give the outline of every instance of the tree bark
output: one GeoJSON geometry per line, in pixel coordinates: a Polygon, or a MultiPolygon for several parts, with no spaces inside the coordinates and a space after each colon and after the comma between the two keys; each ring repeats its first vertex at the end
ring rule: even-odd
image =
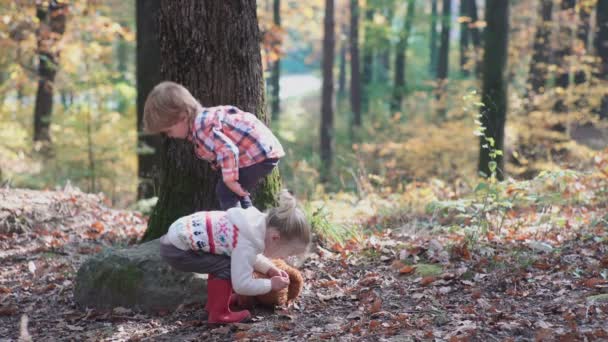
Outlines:
{"type": "Polygon", "coordinates": [[[477,26],[477,22],[479,21],[477,4],[477,0],[462,0],[467,2],[469,8],[468,13],[471,19],[471,22],[469,26],[469,32],[473,46],[475,50],[475,56],[476,60],[475,67],[475,73],[478,78],[480,76],[481,68],[481,58],[477,57],[481,55],[482,43],[481,34],[480,30],[477,26]]]}
{"type": "Polygon", "coordinates": [[[143,125],[143,113],[145,101],[149,92],[161,81],[160,68],[160,50],[158,38],[158,17],[160,6],[160,0],[137,0],[136,5],[137,44],[136,51],[137,113],[137,129],[139,133],[138,138],[138,199],[150,198],[158,195],[160,187],[160,180],[161,140],[160,136],[144,134],[141,130],[143,125]]]}
{"type": "MultiPolygon", "coordinates": [[[[202,1],[193,0],[177,1],[162,0],[160,4],[159,21],[159,38],[161,62],[161,78],[184,84],[204,106],[213,106],[231,104],[256,115],[264,122],[268,123],[264,102],[264,84],[259,43],[260,39],[255,2],[246,0],[202,1]]],[[[150,218],[148,229],[144,237],[145,241],[163,235],[175,219],[197,211],[219,209],[214,189],[220,176],[210,168],[209,163],[196,159],[191,142],[165,139],[162,145],[161,180],[159,200],[150,218]]],[[[262,210],[274,203],[274,197],[280,186],[277,170],[254,192],[254,205],[262,210]]]]}
{"type": "MultiPolygon", "coordinates": [[[[462,75],[466,77],[469,76],[469,70],[465,67],[468,61],[468,57],[469,33],[468,28],[470,21],[463,21],[460,25],[460,44],[459,48],[460,56],[460,67],[462,75]]],[[[459,12],[461,17],[468,17],[468,0],[461,0],[460,5],[459,12]]]]}
{"type": "Polygon", "coordinates": [[[362,77],[363,85],[362,104],[364,113],[369,111],[371,85],[374,77],[373,72],[374,53],[371,30],[371,25],[373,24],[374,10],[368,2],[367,5],[368,7],[365,12],[365,19],[364,23],[365,31],[363,54],[362,60],[363,66],[362,77]]]}
{"type": "Polygon", "coordinates": [[[431,21],[430,30],[430,48],[429,46],[430,54],[430,59],[429,70],[432,77],[436,77],[437,69],[437,18],[438,14],[437,5],[437,0],[431,0],[431,21]]]}
{"type": "MultiPolygon", "coordinates": [[[[608,88],[608,0],[598,0],[596,10],[596,25],[597,29],[595,37],[595,44],[596,52],[599,58],[599,78],[603,83],[603,89],[608,88]]],[[[604,94],[601,102],[600,107],[597,111],[602,119],[608,119],[608,91],[604,90],[604,94]]]]}
{"type": "MultiPolygon", "coordinates": [[[[578,42],[580,51],[581,49],[586,56],[589,49],[588,43],[590,30],[590,20],[592,8],[588,4],[584,2],[579,2],[579,18],[576,35],[578,42]]],[[[578,85],[586,82],[586,74],[584,68],[578,68],[574,74],[574,83],[578,85]]]]}
{"type": "Polygon", "coordinates": [[[383,84],[387,84],[390,83],[390,55],[391,53],[390,28],[392,24],[394,8],[392,1],[384,2],[382,10],[386,19],[389,30],[385,30],[381,36],[379,40],[379,50],[380,52],[378,58],[378,81],[383,84]]]}
{"type": "Polygon", "coordinates": [[[64,2],[59,2],[55,0],[46,2],[37,2],[37,16],[40,22],[40,26],[37,35],[37,43],[39,59],[38,72],[39,79],[34,111],[34,142],[50,143],[51,141],[49,129],[50,125],[53,106],[54,86],[55,77],[59,66],[60,47],[58,43],[65,31],[67,18],[68,4],[64,2]]]}
{"type": "MultiPolygon", "coordinates": [[[[341,37],[340,42],[339,72],[338,81],[338,93],[340,97],[344,96],[346,92],[346,60],[347,40],[341,37]]],[[[342,29],[342,32],[345,33],[347,29],[345,24],[342,29]]]]}
{"type": "MultiPolygon", "coordinates": [[[[279,120],[280,114],[280,86],[281,62],[280,55],[273,64],[271,72],[271,106],[272,120],[275,122],[279,120]]],[[[274,24],[277,28],[281,28],[281,0],[273,0],[273,20],[274,24]]]]}
{"type": "MultiPolygon", "coordinates": [[[[437,74],[438,89],[437,90],[437,98],[440,99],[446,95],[446,85],[448,76],[449,56],[450,31],[451,17],[451,0],[443,0],[442,14],[442,20],[441,39],[438,59],[437,74]]],[[[438,110],[438,117],[445,118],[447,109],[444,98],[443,103],[440,103],[438,110]]]]}
{"type": "Polygon", "coordinates": [[[334,0],[325,0],[325,6],[323,52],[323,74],[322,93],[320,139],[320,152],[322,165],[321,176],[321,181],[326,183],[330,180],[332,167],[333,155],[333,76],[334,54],[334,47],[335,41],[334,34],[334,0]]]}
{"type": "Polygon", "coordinates": [[[353,126],[357,127],[361,127],[361,82],[359,48],[359,7],[358,0],[350,0],[351,12],[351,21],[350,38],[351,72],[350,86],[351,98],[350,98],[353,115],[353,126]]]}
{"type": "Polygon", "coordinates": [[[492,151],[504,151],[504,129],[506,120],[507,102],[507,84],[505,74],[508,56],[509,7],[509,2],[502,0],[486,0],[485,18],[487,25],[484,34],[484,45],[482,93],[481,123],[485,127],[484,136],[480,137],[480,150],[478,170],[487,176],[491,176],[494,164],[497,179],[502,180],[504,176],[504,163],[502,153],[492,158],[492,151]],[[486,139],[492,139],[493,144],[486,139]]]}
{"type": "Polygon", "coordinates": [[[393,112],[400,111],[403,97],[406,91],[406,83],[405,76],[408,42],[415,10],[415,0],[408,0],[407,11],[404,21],[403,31],[401,32],[399,40],[396,47],[395,66],[393,97],[391,103],[391,111],[393,112]]]}
{"type": "MultiPolygon", "coordinates": [[[[566,90],[569,86],[570,70],[570,62],[566,60],[572,53],[572,31],[571,24],[574,18],[575,4],[576,0],[561,0],[561,15],[559,35],[560,47],[555,54],[555,64],[557,67],[557,72],[555,86],[566,90]]],[[[556,112],[567,112],[567,107],[560,95],[555,104],[553,110],[556,112]]]]}
{"type": "Polygon", "coordinates": [[[550,40],[552,21],[552,10],[553,0],[542,0],[539,9],[539,16],[534,39],[533,52],[529,67],[528,84],[528,97],[530,101],[535,95],[543,93],[547,78],[548,68],[551,55],[550,40]]]}

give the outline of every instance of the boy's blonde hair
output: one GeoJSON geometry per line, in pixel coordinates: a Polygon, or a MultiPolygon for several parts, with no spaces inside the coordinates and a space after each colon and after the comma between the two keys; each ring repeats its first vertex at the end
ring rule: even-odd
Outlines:
{"type": "Polygon", "coordinates": [[[268,212],[266,220],[267,225],[277,229],[281,236],[288,241],[299,241],[308,246],[311,240],[311,228],[304,212],[296,205],[296,199],[286,190],[282,190],[279,197],[279,207],[271,208],[268,212]]]}
{"type": "Polygon", "coordinates": [[[164,81],[155,86],[148,96],[145,103],[143,117],[144,131],[151,133],[158,133],[176,124],[182,119],[184,115],[189,119],[193,118],[203,108],[200,104],[185,87],[177,83],[168,81],[164,81]]]}

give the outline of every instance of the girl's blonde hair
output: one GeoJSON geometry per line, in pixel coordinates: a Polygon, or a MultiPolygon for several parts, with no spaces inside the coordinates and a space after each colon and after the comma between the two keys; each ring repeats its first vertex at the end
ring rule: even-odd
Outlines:
{"type": "Polygon", "coordinates": [[[176,124],[182,119],[185,114],[188,119],[194,118],[199,111],[203,110],[200,104],[185,87],[177,83],[168,81],[164,81],[155,86],[146,99],[143,118],[144,130],[149,133],[158,133],[176,124]]]}
{"type": "Polygon", "coordinates": [[[286,190],[282,190],[279,197],[279,206],[269,209],[266,220],[267,225],[277,229],[281,236],[281,238],[284,238],[288,241],[300,241],[307,245],[311,242],[311,228],[304,212],[297,206],[296,199],[286,190]]]}

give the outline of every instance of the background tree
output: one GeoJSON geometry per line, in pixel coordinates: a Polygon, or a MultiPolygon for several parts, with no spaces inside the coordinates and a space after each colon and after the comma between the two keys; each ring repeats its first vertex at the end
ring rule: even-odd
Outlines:
{"type": "Polygon", "coordinates": [[[481,55],[482,43],[481,33],[479,27],[479,22],[477,4],[477,0],[461,0],[467,3],[468,10],[468,14],[471,19],[468,31],[475,51],[474,55],[476,60],[475,67],[475,73],[479,76],[481,68],[481,58],[478,57],[481,55]]]}
{"type": "MultiPolygon", "coordinates": [[[[161,56],[161,78],[184,84],[205,107],[232,104],[244,110],[255,114],[263,121],[267,122],[264,103],[264,91],[256,7],[254,1],[232,0],[219,2],[190,0],[181,2],[161,1],[159,16],[159,37],[161,56]]],[[[159,200],[150,218],[148,229],[144,237],[145,240],[156,238],[165,233],[171,223],[179,217],[197,211],[219,208],[214,191],[219,175],[211,169],[208,163],[197,159],[192,151],[193,147],[189,142],[165,139],[162,146],[162,171],[159,200]]],[[[277,171],[266,180],[254,195],[254,203],[260,210],[274,202],[274,196],[280,186],[277,171]]]]}
{"type": "Polygon", "coordinates": [[[39,21],[39,28],[37,33],[38,43],[38,90],[36,96],[34,115],[34,141],[50,143],[50,134],[49,130],[53,108],[54,86],[55,79],[59,65],[60,46],[59,42],[65,31],[66,27],[67,15],[69,8],[67,2],[56,0],[44,1],[37,2],[37,6],[36,15],[39,21]]]}
{"type": "MultiPolygon", "coordinates": [[[[158,13],[160,6],[160,0],[136,0],[137,42],[136,58],[137,66],[136,72],[137,86],[137,130],[141,131],[143,124],[143,111],[146,98],[153,87],[161,81],[160,68],[160,51],[158,39],[158,13]]],[[[139,179],[138,190],[138,198],[149,198],[157,195],[160,187],[160,160],[161,140],[158,135],[147,135],[142,133],[138,135],[138,175],[139,179]]]]}
{"type": "Polygon", "coordinates": [[[400,110],[403,97],[403,95],[406,91],[406,85],[405,74],[407,55],[408,43],[415,11],[415,0],[408,0],[406,14],[403,25],[403,29],[399,36],[399,40],[396,47],[395,64],[394,70],[395,72],[394,80],[393,97],[391,103],[391,111],[395,112],[400,110]]]}
{"type": "MultiPolygon", "coordinates": [[[[595,38],[595,46],[597,54],[599,58],[598,74],[599,78],[604,84],[604,89],[608,86],[608,0],[598,0],[596,10],[596,26],[597,28],[595,38]]],[[[605,91],[598,111],[601,118],[605,119],[608,118],[608,91],[604,90],[605,91]]]]}
{"type": "Polygon", "coordinates": [[[363,112],[368,113],[370,104],[371,85],[373,81],[374,73],[373,75],[374,67],[374,38],[372,33],[373,21],[375,10],[370,0],[366,4],[364,23],[365,32],[364,33],[364,38],[362,62],[362,87],[363,91],[362,96],[362,102],[363,112]]]}
{"type": "MultiPolygon", "coordinates": [[[[271,112],[273,121],[278,121],[280,114],[280,86],[281,64],[281,59],[278,55],[273,64],[271,71],[271,80],[270,84],[271,92],[271,112]]],[[[278,31],[281,29],[281,0],[273,0],[273,17],[274,29],[278,31]]]]}
{"type": "Polygon", "coordinates": [[[544,0],[540,3],[535,35],[534,38],[533,52],[529,67],[528,82],[528,96],[530,99],[537,94],[543,93],[547,78],[548,68],[551,55],[550,40],[552,21],[552,12],[553,0],[544,0]]]}
{"type": "Polygon", "coordinates": [[[478,170],[489,177],[494,171],[498,179],[502,180],[504,176],[504,167],[502,151],[504,146],[504,131],[507,108],[507,85],[505,76],[508,54],[509,8],[509,2],[501,0],[486,0],[485,19],[487,24],[484,34],[484,50],[482,76],[482,95],[481,122],[484,129],[484,136],[480,136],[480,148],[478,170]]]}
{"type": "Polygon", "coordinates": [[[460,67],[462,75],[466,77],[469,75],[469,71],[466,66],[468,58],[467,53],[468,55],[469,35],[469,31],[468,27],[471,21],[470,17],[468,17],[468,0],[461,0],[459,9],[460,17],[460,41],[459,49],[460,55],[460,67]]]}
{"type": "Polygon", "coordinates": [[[320,153],[322,165],[321,178],[321,182],[328,182],[330,178],[331,174],[333,158],[333,99],[333,76],[335,35],[334,30],[334,0],[325,0],[325,7],[324,30],[323,51],[322,68],[323,72],[322,91],[321,117],[320,132],[320,153]]]}
{"type": "MultiPolygon", "coordinates": [[[[572,21],[574,17],[576,0],[561,0],[560,11],[560,16],[559,41],[560,43],[558,48],[555,52],[554,62],[557,68],[555,83],[555,86],[565,91],[569,87],[570,69],[570,64],[569,57],[572,53],[572,35],[573,31],[572,26],[572,21]]],[[[553,110],[556,112],[563,112],[567,111],[567,107],[563,99],[561,97],[556,100],[553,110]]]]}
{"type": "Polygon", "coordinates": [[[438,114],[439,117],[445,117],[447,109],[445,103],[445,98],[446,84],[448,76],[449,56],[450,35],[451,19],[451,0],[443,0],[442,15],[441,36],[438,60],[437,73],[437,79],[438,85],[437,98],[441,100],[443,96],[443,99],[439,105],[438,114]]]}
{"type": "Polygon", "coordinates": [[[437,0],[431,0],[430,28],[429,48],[430,54],[430,59],[429,68],[431,77],[436,77],[437,67],[437,46],[438,48],[437,39],[437,18],[438,14],[437,5],[437,0]]]}
{"type": "Polygon", "coordinates": [[[350,31],[349,39],[350,43],[351,70],[350,95],[351,108],[353,113],[353,126],[357,127],[361,127],[361,82],[359,48],[359,0],[350,0],[350,10],[351,14],[350,31]]]}

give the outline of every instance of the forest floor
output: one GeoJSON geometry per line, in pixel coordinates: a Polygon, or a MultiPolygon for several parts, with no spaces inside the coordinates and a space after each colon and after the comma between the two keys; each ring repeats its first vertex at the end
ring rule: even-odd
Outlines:
{"type": "Polygon", "coordinates": [[[558,341],[608,340],[608,228],[605,220],[564,236],[559,246],[536,241],[533,234],[504,240],[497,237],[470,251],[448,234],[407,234],[398,229],[370,235],[358,245],[316,247],[301,268],[306,284],[301,298],[291,306],[273,311],[253,309],[253,323],[224,326],[209,326],[200,319],[203,305],[195,305],[152,316],[120,308],[105,312],[78,308],[73,301],[74,278],[78,268],[87,257],[107,246],[125,246],[136,242],[145,229],[145,219],[137,213],[107,208],[102,197],[71,190],[43,192],[3,188],[0,192],[0,224],[5,230],[0,239],[0,341],[26,340],[43,341],[170,341],[280,340],[453,341],[558,341]]]}

